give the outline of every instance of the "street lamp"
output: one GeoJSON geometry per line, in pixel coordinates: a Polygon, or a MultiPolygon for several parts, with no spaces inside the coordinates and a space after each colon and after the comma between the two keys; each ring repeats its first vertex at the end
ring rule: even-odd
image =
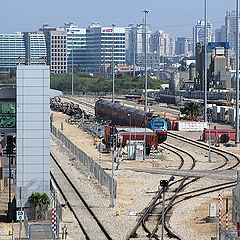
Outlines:
{"type": "Polygon", "coordinates": [[[113,83],[112,90],[112,102],[114,103],[115,100],[114,97],[115,94],[114,89],[115,88],[114,83],[115,74],[114,73],[114,42],[115,44],[114,37],[114,28],[116,25],[117,24],[112,24],[112,79],[113,83]]]}
{"type": "Polygon", "coordinates": [[[205,0],[204,9],[204,41],[204,121],[207,122],[207,38],[206,40],[207,36],[207,0],[205,0]]]}
{"type": "Polygon", "coordinates": [[[72,52],[72,97],[74,94],[74,88],[73,83],[74,79],[73,72],[73,34],[74,32],[73,31],[71,32],[72,36],[72,50],[71,48],[72,52]]]}
{"type": "Polygon", "coordinates": [[[144,9],[146,10],[143,11],[145,15],[145,109],[144,109],[146,113],[147,111],[147,23],[146,25],[147,19],[146,20],[147,16],[147,13],[149,13],[149,10],[144,9]]]}
{"type": "Polygon", "coordinates": [[[238,1],[240,0],[236,0],[236,127],[235,125],[236,129],[235,143],[238,144],[239,144],[239,3],[238,1]]]}
{"type": "Polygon", "coordinates": [[[131,154],[131,114],[128,114],[128,115],[130,118],[130,130],[129,143],[129,153],[128,151],[129,158],[130,160],[131,154]]]}

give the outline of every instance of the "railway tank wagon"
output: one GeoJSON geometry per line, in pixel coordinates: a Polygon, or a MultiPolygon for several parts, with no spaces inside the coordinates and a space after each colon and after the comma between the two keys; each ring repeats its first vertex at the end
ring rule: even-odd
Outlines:
{"type": "Polygon", "coordinates": [[[96,117],[102,119],[106,120],[110,120],[116,124],[117,125],[125,126],[144,127],[146,122],[146,127],[150,128],[156,132],[158,136],[158,142],[160,143],[164,142],[167,138],[167,124],[165,120],[163,119],[157,118],[153,118],[152,113],[137,109],[129,107],[114,103],[104,100],[98,100],[95,104],[95,113],[96,117]]]}

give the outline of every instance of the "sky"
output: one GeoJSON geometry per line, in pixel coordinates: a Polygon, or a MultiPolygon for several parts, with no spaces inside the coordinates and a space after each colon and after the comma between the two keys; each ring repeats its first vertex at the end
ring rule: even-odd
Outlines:
{"type": "MultiPolygon", "coordinates": [[[[151,25],[152,31],[162,29],[165,33],[169,33],[171,37],[188,37],[192,36],[192,27],[199,20],[204,18],[204,0],[114,0],[69,0],[65,1],[61,0],[11,0],[11,1],[1,1],[0,28],[0,33],[12,33],[22,31],[36,31],[44,24],[48,24],[53,27],[63,26],[65,22],[71,22],[81,27],[86,27],[93,22],[99,22],[103,26],[108,26],[114,23],[118,26],[126,26],[131,23],[135,24],[143,22],[144,15],[143,10],[146,9],[150,11],[147,16],[147,23],[151,25]]],[[[225,11],[235,9],[235,0],[207,0],[208,14],[208,18],[213,24],[214,30],[224,24],[225,11]]]]}

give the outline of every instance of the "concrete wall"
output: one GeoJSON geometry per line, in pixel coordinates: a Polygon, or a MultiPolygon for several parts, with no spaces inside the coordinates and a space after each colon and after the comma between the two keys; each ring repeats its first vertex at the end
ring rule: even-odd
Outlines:
{"type": "Polygon", "coordinates": [[[17,207],[20,207],[20,196],[19,191],[22,186],[22,204],[25,205],[30,195],[34,192],[47,193],[49,196],[50,182],[49,184],[50,174],[49,170],[50,142],[49,115],[50,73],[49,66],[43,65],[18,65],[17,70],[17,130],[16,134],[17,138],[17,155],[16,170],[17,174],[16,185],[16,191],[17,207]]]}

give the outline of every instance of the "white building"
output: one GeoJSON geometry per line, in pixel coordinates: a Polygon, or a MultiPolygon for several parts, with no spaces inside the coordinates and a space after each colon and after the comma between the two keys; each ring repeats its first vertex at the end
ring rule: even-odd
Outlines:
{"type": "Polygon", "coordinates": [[[67,63],[70,70],[71,72],[72,66],[72,58],[73,60],[73,68],[76,69],[78,68],[79,71],[84,71],[84,69],[86,61],[86,28],[75,26],[71,23],[65,23],[64,28],[66,29],[67,35],[67,63]]]}
{"type": "MultiPolygon", "coordinates": [[[[126,39],[128,40],[126,46],[127,58],[127,62],[128,64],[132,64],[134,63],[134,59],[136,60],[138,57],[139,54],[141,56],[145,54],[145,25],[143,24],[138,24],[135,26],[131,24],[125,29],[127,29],[126,34],[127,32],[127,36],[126,39]]],[[[151,34],[150,25],[147,25],[146,30],[147,34],[147,53],[150,53],[151,49],[150,48],[150,42],[151,34]]]]}
{"type": "MultiPolygon", "coordinates": [[[[199,20],[195,26],[193,28],[193,51],[195,55],[195,50],[196,44],[200,42],[204,45],[204,35],[205,21],[203,20],[199,20]]],[[[209,42],[213,42],[214,38],[213,37],[213,27],[209,20],[207,20],[207,24],[206,30],[207,28],[206,35],[207,43],[209,42]]]]}
{"type": "Polygon", "coordinates": [[[170,54],[170,39],[169,34],[164,33],[163,30],[159,30],[157,31],[151,35],[151,52],[154,53],[159,53],[161,57],[162,56],[166,55],[165,56],[170,54]]]}

